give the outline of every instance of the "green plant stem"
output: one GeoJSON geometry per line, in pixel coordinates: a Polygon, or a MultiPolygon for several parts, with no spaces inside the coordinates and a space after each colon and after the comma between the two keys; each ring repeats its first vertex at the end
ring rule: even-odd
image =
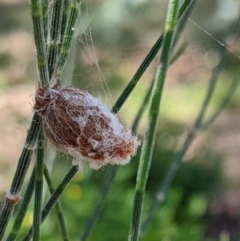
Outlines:
{"type": "Polygon", "coordinates": [[[196,4],[197,0],[196,0],[192,2],[193,3],[189,5],[182,16],[179,20],[175,33],[175,36],[173,41],[172,50],[173,52],[173,50],[177,44],[179,40],[180,36],[181,36],[184,29],[187,21],[193,9],[195,4],[196,4]]]}
{"type": "Polygon", "coordinates": [[[49,42],[48,61],[49,77],[51,80],[54,70],[56,66],[57,57],[59,52],[60,43],[61,39],[62,23],[63,14],[64,0],[53,0],[51,4],[52,5],[51,10],[52,10],[49,15],[50,20],[49,37],[48,35],[49,42]]]}
{"type": "Polygon", "coordinates": [[[62,19],[61,32],[61,45],[62,45],[64,38],[65,30],[67,29],[66,25],[67,27],[67,22],[69,14],[70,0],[64,0],[64,6],[62,19]]]}
{"type": "MultiPolygon", "coordinates": [[[[59,198],[65,189],[66,187],[78,171],[78,167],[77,166],[73,166],[69,171],[62,181],[61,183],[56,189],[53,194],[48,201],[42,211],[42,217],[41,222],[43,222],[46,218],[48,214],[49,214],[56,204],[59,198]]],[[[23,241],[28,241],[31,239],[32,233],[32,227],[24,238],[23,241]]]]}
{"type": "MultiPolygon", "coordinates": [[[[234,78],[231,83],[229,87],[228,91],[225,97],[217,109],[205,122],[201,127],[201,130],[205,130],[210,125],[211,125],[222,111],[224,108],[229,102],[233,94],[236,90],[239,83],[239,79],[238,78],[234,78]]],[[[233,37],[233,35],[236,35],[237,30],[240,24],[240,14],[238,18],[233,24],[230,25],[227,36],[225,39],[229,36],[233,37]]]]}
{"type": "Polygon", "coordinates": [[[97,203],[94,208],[92,213],[87,221],[85,226],[84,231],[80,239],[82,241],[86,241],[94,224],[97,220],[99,217],[104,205],[106,198],[107,195],[110,188],[110,186],[117,172],[118,168],[118,166],[112,166],[108,171],[107,176],[106,174],[104,179],[103,186],[103,187],[101,191],[101,195],[97,202],[97,203]]]}
{"type": "MultiPolygon", "coordinates": [[[[163,176],[163,181],[160,185],[157,192],[156,191],[155,197],[148,213],[147,217],[142,226],[142,232],[145,232],[149,226],[154,216],[162,203],[165,199],[166,194],[181,164],[183,158],[196,136],[197,132],[199,132],[202,128],[204,126],[203,121],[214,92],[218,78],[223,67],[226,57],[226,49],[223,49],[220,58],[218,65],[213,69],[211,76],[209,80],[209,83],[202,105],[194,123],[193,126],[186,137],[182,146],[176,153],[164,177],[163,176]]],[[[222,110],[222,105],[226,106],[225,105],[229,98],[227,95],[219,109],[207,120],[208,125],[215,119],[216,115],[218,115],[220,110],[222,110]]],[[[233,93],[233,86],[230,86],[228,94],[233,93]]]]}
{"type": "Polygon", "coordinates": [[[161,35],[157,40],[143,61],[133,77],[124,90],[120,96],[117,100],[115,104],[111,110],[112,113],[116,114],[121,108],[129,96],[136,86],[141,77],[157,54],[160,49],[162,45],[163,38],[163,34],[161,34],[161,35]]]}
{"type": "Polygon", "coordinates": [[[57,78],[62,75],[63,70],[69,56],[70,50],[71,45],[75,28],[75,24],[78,17],[80,5],[80,0],[72,0],[71,2],[69,18],[68,19],[67,26],[64,35],[63,39],[63,43],[62,43],[58,60],[56,70],[56,74],[57,78]]]}
{"type": "Polygon", "coordinates": [[[22,186],[23,182],[24,179],[29,166],[33,151],[37,136],[38,136],[39,128],[39,123],[40,121],[38,115],[35,114],[33,117],[30,128],[28,132],[28,133],[25,144],[20,157],[18,161],[17,167],[13,179],[9,193],[6,196],[5,201],[1,210],[0,217],[1,222],[0,223],[0,241],[3,238],[5,231],[7,225],[10,217],[17,202],[12,202],[11,198],[9,200],[9,195],[13,197],[19,197],[20,190],[22,186]]]}
{"type": "Polygon", "coordinates": [[[165,31],[163,40],[163,44],[162,53],[160,59],[160,63],[156,72],[154,87],[153,88],[151,104],[149,113],[148,130],[144,139],[142,149],[138,171],[135,192],[133,208],[132,219],[129,236],[129,241],[135,241],[139,240],[140,229],[141,215],[146,184],[148,179],[149,171],[151,164],[153,149],[155,142],[156,128],[158,120],[160,104],[164,85],[166,74],[168,67],[169,61],[169,57],[171,50],[174,31],[177,22],[178,4],[178,0],[170,0],[166,20],[165,31]]]}
{"type": "Polygon", "coordinates": [[[34,205],[33,224],[33,241],[39,241],[40,239],[40,235],[41,215],[42,204],[43,194],[43,178],[44,158],[44,137],[42,131],[40,130],[38,141],[38,146],[36,152],[36,158],[35,173],[36,177],[35,184],[35,196],[34,205]]]}
{"type": "Polygon", "coordinates": [[[230,102],[231,98],[236,91],[239,84],[240,79],[235,77],[233,80],[232,80],[227,92],[226,91],[225,97],[219,105],[213,114],[207,118],[204,123],[200,126],[200,130],[203,131],[207,129],[217,118],[229,102],[230,102]]]}
{"type": "Polygon", "coordinates": [[[42,13],[43,19],[42,18],[43,23],[44,35],[45,43],[47,40],[47,22],[48,6],[48,0],[41,0],[42,13]]]}
{"type": "MultiPolygon", "coordinates": [[[[136,133],[139,125],[139,123],[143,115],[144,111],[145,111],[150,99],[152,91],[154,84],[154,78],[153,78],[149,87],[147,91],[145,96],[144,97],[142,103],[134,121],[132,125],[132,129],[133,133],[136,133]]],[[[183,53],[185,50],[187,46],[187,44],[185,43],[183,44],[182,44],[171,59],[169,63],[169,65],[173,64],[183,53]]]]}
{"type": "Polygon", "coordinates": [[[174,52],[169,64],[171,65],[176,61],[177,61],[180,56],[182,56],[182,55],[185,51],[188,45],[188,44],[189,43],[185,42],[181,44],[179,48],[178,48],[176,52],[174,52]]]}
{"type": "Polygon", "coordinates": [[[138,129],[139,124],[144,112],[145,111],[147,106],[149,103],[149,102],[152,92],[154,84],[154,77],[151,81],[151,83],[143,99],[142,103],[138,112],[135,119],[134,120],[132,127],[132,130],[135,134],[137,131],[137,127],[138,129]]]}
{"type": "MultiPolygon", "coordinates": [[[[162,45],[163,38],[163,34],[161,34],[143,61],[133,77],[117,100],[111,111],[115,114],[118,112],[129,96],[137,84],[141,77],[148,67],[157,54],[160,49],[162,45]]],[[[185,0],[180,9],[178,15],[178,20],[182,17],[185,12],[195,0],[185,0]]]]}
{"type": "Polygon", "coordinates": [[[40,83],[40,85],[46,88],[48,87],[49,81],[49,75],[47,63],[47,55],[46,50],[45,37],[43,19],[43,14],[42,10],[41,1],[39,0],[31,0],[31,8],[33,27],[35,44],[37,52],[37,61],[39,73],[40,83]]]}
{"type": "Polygon", "coordinates": [[[13,227],[8,236],[6,240],[7,241],[14,241],[19,233],[20,229],[28,208],[34,190],[35,184],[35,169],[33,169],[29,182],[27,188],[20,205],[16,218],[14,222],[13,227]]]}
{"type": "MultiPolygon", "coordinates": [[[[63,212],[60,201],[57,201],[56,206],[57,213],[62,232],[63,238],[64,241],[68,241],[70,240],[68,231],[66,223],[63,212]]],[[[53,195],[55,190],[54,189],[51,178],[50,174],[45,164],[44,167],[44,176],[48,186],[49,190],[51,194],[52,195],[53,195]]]]}

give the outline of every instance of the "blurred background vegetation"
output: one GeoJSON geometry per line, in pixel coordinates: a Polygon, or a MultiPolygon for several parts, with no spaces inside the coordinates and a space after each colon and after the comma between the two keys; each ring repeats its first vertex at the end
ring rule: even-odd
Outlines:
{"type": "MultiPolygon", "coordinates": [[[[188,152],[163,205],[155,217],[153,223],[142,239],[147,241],[218,240],[239,240],[240,177],[240,125],[239,116],[240,98],[239,91],[236,91],[230,103],[210,129],[200,134],[188,152]]],[[[99,96],[111,107],[128,82],[159,35],[163,31],[165,15],[168,1],[150,0],[152,1],[140,0],[117,1],[105,0],[100,1],[90,0],[82,2],[79,24],[74,30],[76,32],[71,57],[64,74],[63,85],[73,85],[88,91],[94,95],[99,96]]],[[[169,69],[161,109],[160,122],[153,162],[148,183],[144,214],[147,213],[153,196],[177,147],[182,140],[197,114],[204,96],[211,70],[216,66],[222,46],[197,26],[198,25],[217,39],[223,41],[230,23],[240,15],[240,5],[238,0],[216,0],[208,1],[198,0],[190,17],[196,24],[188,21],[179,44],[186,43],[187,47],[184,53],[169,69]]],[[[0,0],[0,136],[0,197],[2,201],[9,186],[26,133],[31,118],[34,93],[37,80],[35,53],[32,32],[32,26],[28,0],[0,0]]],[[[133,195],[138,160],[136,156],[129,165],[120,168],[106,202],[105,207],[88,240],[93,241],[115,241],[126,240],[131,216],[133,195]]],[[[109,171],[109,166],[97,171],[91,171],[87,165],[78,174],[64,193],[61,199],[72,240],[79,240],[86,222],[101,191],[103,174],[109,171]]],[[[229,37],[227,45],[236,55],[229,53],[209,111],[213,111],[224,95],[227,85],[234,76],[239,76],[240,54],[240,34],[229,37]]],[[[119,116],[127,126],[131,125],[145,92],[151,81],[158,62],[156,58],[120,112],[119,116]]],[[[42,240],[60,241],[60,232],[55,212],[44,223],[42,240]]],[[[71,158],[57,155],[53,170],[54,183],[57,185],[71,165],[71,158]]],[[[24,222],[24,228],[28,228],[31,223],[32,213],[29,211],[24,222]]],[[[139,137],[145,132],[146,116],[142,121],[138,133],[139,137]]]]}

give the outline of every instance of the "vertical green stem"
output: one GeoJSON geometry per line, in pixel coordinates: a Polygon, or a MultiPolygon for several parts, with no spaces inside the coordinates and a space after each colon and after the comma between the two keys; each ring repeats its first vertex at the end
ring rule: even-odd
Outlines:
{"type": "MultiPolygon", "coordinates": [[[[68,231],[65,219],[63,213],[63,212],[60,201],[59,200],[56,204],[56,208],[58,217],[60,224],[63,237],[63,239],[64,241],[68,241],[70,240],[68,231]]],[[[50,174],[45,164],[44,167],[44,176],[48,186],[49,190],[51,194],[52,196],[54,192],[55,191],[53,186],[50,174]]]]}
{"type": "MultiPolygon", "coordinates": [[[[206,114],[208,107],[213,96],[220,73],[224,65],[226,58],[227,53],[226,49],[223,49],[220,58],[219,62],[216,67],[212,71],[212,73],[210,78],[208,87],[200,109],[195,121],[191,129],[185,139],[182,146],[176,153],[170,164],[169,168],[166,172],[162,182],[159,187],[149,211],[147,217],[142,226],[142,230],[144,233],[149,226],[155,214],[164,200],[167,192],[181,164],[183,158],[196,136],[197,132],[203,129],[208,127],[216,118],[223,108],[228,102],[234,91],[234,88],[236,88],[237,82],[233,81],[228,90],[226,96],[223,100],[218,109],[203,123],[203,120],[206,114]]],[[[233,25],[229,27],[229,30],[226,39],[234,33],[238,24],[240,17],[233,25]]]]}
{"type": "Polygon", "coordinates": [[[236,91],[240,81],[238,77],[235,77],[232,81],[225,96],[222,101],[219,105],[215,112],[206,120],[205,120],[204,124],[201,125],[201,131],[204,130],[210,126],[217,118],[222,111],[230,101],[233,95],[236,91]]]}
{"type": "Polygon", "coordinates": [[[11,231],[6,240],[7,241],[14,241],[19,233],[24,218],[30,202],[35,185],[35,169],[33,169],[26,191],[24,195],[20,206],[18,211],[16,219],[15,219],[13,227],[11,231]]]}
{"type": "Polygon", "coordinates": [[[6,195],[5,200],[3,206],[1,210],[0,217],[1,222],[0,223],[0,240],[2,240],[4,234],[10,217],[16,204],[18,203],[20,190],[22,186],[23,182],[24,179],[29,166],[37,136],[38,136],[39,129],[39,125],[40,121],[38,116],[35,114],[33,117],[30,128],[28,132],[28,133],[25,144],[20,157],[18,161],[18,164],[15,172],[10,190],[6,195]]]}
{"type": "Polygon", "coordinates": [[[177,27],[175,33],[175,35],[172,46],[172,52],[178,42],[179,39],[183,31],[187,21],[188,21],[188,19],[193,9],[195,4],[196,4],[197,0],[194,0],[188,7],[185,11],[183,17],[179,19],[177,27]]]}
{"type": "Polygon", "coordinates": [[[42,18],[43,24],[44,33],[45,43],[47,40],[47,23],[48,7],[48,0],[41,0],[42,13],[43,19],[42,18]]]}
{"type": "Polygon", "coordinates": [[[62,45],[64,38],[66,28],[67,29],[66,25],[67,27],[67,22],[69,14],[69,12],[70,0],[64,0],[64,6],[62,19],[61,32],[61,45],[62,45]]]}
{"type": "Polygon", "coordinates": [[[49,14],[50,22],[49,34],[48,39],[49,43],[48,60],[49,78],[51,78],[53,74],[57,59],[57,56],[59,52],[59,50],[61,38],[62,20],[63,14],[64,0],[53,0],[51,4],[52,5],[51,10],[52,8],[51,14],[49,14]]]}
{"type": "Polygon", "coordinates": [[[34,36],[35,44],[37,52],[37,61],[39,73],[40,80],[40,84],[44,87],[48,87],[49,81],[48,69],[46,56],[47,56],[46,50],[45,37],[44,31],[43,16],[42,8],[40,0],[31,0],[31,9],[33,25],[34,36]]]}
{"type": "Polygon", "coordinates": [[[43,186],[43,177],[44,157],[44,137],[42,131],[40,131],[39,135],[37,151],[36,152],[36,159],[35,172],[36,176],[35,185],[35,195],[34,206],[33,225],[33,241],[39,241],[40,239],[40,235],[41,215],[42,204],[43,186]]]}
{"type": "MultiPolygon", "coordinates": [[[[42,217],[41,222],[43,222],[47,216],[49,214],[56,204],[61,195],[65,189],[77,172],[78,171],[78,167],[77,166],[73,166],[66,175],[61,183],[56,189],[53,194],[48,201],[42,211],[42,217]]],[[[24,238],[23,241],[28,241],[31,239],[32,233],[32,227],[24,238]]]]}
{"type": "Polygon", "coordinates": [[[157,40],[149,52],[131,80],[128,84],[125,89],[120,96],[114,105],[111,111],[115,114],[118,113],[118,112],[137,84],[141,77],[148,67],[157,54],[162,45],[163,37],[163,33],[157,40]]]}
{"type": "Polygon", "coordinates": [[[87,221],[82,235],[80,239],[82,241],[86,241],[94,224],[97,220],[98,219],[103,208],[106,197],[110,188],[110,186],[117,172],[118,168],[118,166],[112,166],[109,170],[109,172],[105,176],[102,190],[101,191],[101,195],[94,208],[92,213],[87,221]]]}
{"type": "Polygon", "coordinates": [[[57,77],[61,76],[62,74],[63,69],[69,56],[70,50],[71,45],[75,28],[75,24],[79,13],[80,5],[80,0],[73,0],[71,1],[70,12],[69,17],[66,29],[64,35],[63,39],[63,43],[62,43],[58,60],[56,69],[56,73],[57,77]]]}
{"type": "Polygon", "coordinates": [[[170,0],[166,19],[165,32],[163,40],[163,46],[162,53],[160,59],[160,63],[156,73],[154,86],[153,88],[152,99],[149,113],[148,130],[144,140],[140,160],[137,177],[133,208],[132,219],[130,231],[129,236],[129,241],[135,241],[139,240],[140,229],[141,213],[142,209],[145,190],[152,158],[153,149],[155,142],[155,135],[157,122],[158,120],[160,103],[164,85],[166,74],[168,67],[169,57],[171,50],[173,35],[175,27],[177,22],[178,6],[178,0],[170,0]]]}

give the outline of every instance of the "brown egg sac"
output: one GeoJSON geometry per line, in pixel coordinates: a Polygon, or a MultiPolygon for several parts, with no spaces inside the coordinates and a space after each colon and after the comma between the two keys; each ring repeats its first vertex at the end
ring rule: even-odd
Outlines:
{"type": "Polygon", "coordinates": [[[74,165],[82,165],[83,159],[87,159],[91,168],[97,169],[107,164],[113,164],[122,165],[127,164],[130,160],[131,156],[135,154],[136,150],[140,143],[130,130],[126,130],[119,122],[116,116],[111,113],[99,98],[94,97],[88,93],[73,87],[44,89],[38,88],[35,99],[34,111],[38,113],[41,118],[43,132],[53,146],[62,153],[69,154],[74,157],[74,165]]]}

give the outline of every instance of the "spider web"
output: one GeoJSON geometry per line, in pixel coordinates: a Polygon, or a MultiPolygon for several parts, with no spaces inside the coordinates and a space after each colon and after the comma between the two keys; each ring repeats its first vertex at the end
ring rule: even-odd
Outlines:
{"type": "MultiPolygon", "coordinates": [[[[77,28],[75,28],[75,45],[72,52],[73,57],[70,56],[69,60],[71,61],[80,58],[83,63],[87,68],[87,73],[90,78],[86,81],[82,81],[85,77],[81,70],[75,70],[73,74],[73,66],[77,66],[73,63],[68,64],[69,68],[65,75],[67,75],[66,79],[71,79],[73,76],[75,80],[79,80],[79,85],[77,86],[83,90],[89,91],[95,96],[99,96],[107,100],[110,98],[109,102],[112,104],[114,103],[112,95],[99,62],[98,47],[94,43],[94,38],[92,34],[91,24],[95,21],[98,21],[95,19],[96,11],[101,7],[102,1],[98,2],[95,6],[93,10],[89,11],[89,4],[86,0],[81,6],[81,15],[79,19],[77,28]],[[83,83],[81,86],[81,82],[83,83]]],[[[240,59],[240,55],[233,50],[228,45],[224,43],[212,34],[200,24],[189,18],[188,20],[195,26],[202,31],[219,45],[226,49],[230,53],[239,59],[240,59]]]]}
{"type": "Polygon", "coordinates": [[[93,10],[90,14],[88,7],[88,2],[84,1],[81,5],[81,10],[80,15],[77,21],[77,25],[74,29],[75,32],[74,37],[72,49],[73,49],[70,56],[65,70],[64,79],[67,79],[66,85],[72,85],[71,80],[73,79],[80,89],[87,91],[91,91],[93,95],[102,97],[106,99],[110,98],[110,102],[113,103],[112,96],[99,63],[97,51],[96,51],[93,38],[92,33],[91,25],[94,20],[95,14],[102,1],[98,2],[93,10]],[[82,70],[76,69],[76,61],[81,63],[84,69],[85,73],[90,78],[86,82],[84,73],[81,73],[82,70]]]}

